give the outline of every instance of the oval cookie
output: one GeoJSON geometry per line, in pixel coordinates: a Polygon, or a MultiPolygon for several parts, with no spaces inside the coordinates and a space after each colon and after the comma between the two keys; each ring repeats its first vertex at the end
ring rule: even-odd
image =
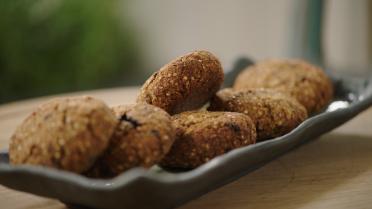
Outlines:
{"type": "Polygon", "coordinates": [[[296,127],[307,118],[307,112],[305,108],[293,98],[285,94],[269,89],[252,89],[240,90],[224,89],[219,91],[211,101],[209,110],[218,111],[227,111],[244,113],[250,117],[255,123],[257,131],[257,141],[260,141],[280,136],[286,134],[296,127]]]}
{"type": "Polygon", "coordinates": [[[325,73],[319,68],[304,61],[298,60],[267,60],[249,67],[238,75],[234,84],[234,89],[259,88],[269,88],[284,92],[289,94],[298,100],[307,110],[309,114],[316,113],[325,107],[331,100],[333,96],[333,87],[332,83],[325,73]]]}
{"type": "Polygon", "coordinates": [[[176,128],[176,140],[171,149],[164,159],[161,161],[161,165],[165,167],[180,168],[194,168],[202,164],[207,162],[215,157],[223,154],[233,149],[255,143],[256,139],[255,127],[251,119],[247,116],[241,113],[223,112],[193,111],[178,114],[171,117],[176,128]]]}
{"type": "Polygon", "coordinates": [[[204,105],[218,90],[222,84],[224,75],[220,62],[214,55],[206,51],[195,51],[174,60],[160,69],[159,71],[155,73],[145,82],[137,99],[137,102],[145,102],[154,105],[163,109],[170,114],[174,114],[188,110],[196,109],[204,105]]]}
{"type": "Polygon", "coordinates": [[[119,122],[119,124],[115,130],[110,142],[109,146],[104,154],[98,160],[90,171],[88,171],[87,175],[93,177],[113,177],[128,169],[139,166],[147,168],[152,166],[160,161],[169,150],[175,139],[175,130],[171,122],[170,116],[163,110],[157,107],[147,104],[138,104],[134,105],[121,105],[112,108],[119,122]]]}
{"type": "Polygon", "coordinates": [[[117,122],[115,117],[109,108],[102,101],[89,97],[74,97],[70,98],[61,98],[52,100],[42,105],[22,122],[11,138],[9,150],[10,160],[11,164],[29,164],[46,166],[70,171],[80,173],[86,170],[93,164],[95,160],[106,148],[117,122]]]}

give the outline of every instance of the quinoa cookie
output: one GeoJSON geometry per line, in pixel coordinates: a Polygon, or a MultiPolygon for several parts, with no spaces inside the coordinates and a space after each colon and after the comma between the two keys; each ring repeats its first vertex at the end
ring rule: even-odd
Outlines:
{"type": "Polygon", "coordinates": [[[117,122],[114,115],[109,108],[102,101],[89,97],[71,97],[54,99],[42,105],[29,115],[17,129],[11,138],[9,149],[10,161],[13,164],[29,164],[45,166],[66,170],[78,173],[83,172],[89,168],[100,154],[106,149],[117,122]]]}
{"type": "Polygon", "coordinates": [[[178,114],[171,117],[176,128],[176,139],[170,151],[162,161],[160,164],[165,167],[178,168],[194,168],[210,160],[215,157],[223,154],[233,149],[255,143],[256,139],[256,134],[255,127],[251,119],[247,116],[241,113],[223,112],[193,111],[178,114]]]}
{"type": "Polygon", "coordinates": [[[268,88],[278,90],[289,94],[298,100],[307,110],[309,114],[312,114],[320,111],[330,102],[333,96],[333,87],[332,83],[325,73],[319,68],[304,61],[298,60],[267,60],[249,67],[238,75],[234,84],[234,89],[257,88],[268,88]]]}
{"type": "Polygon", "coordinates": [[[288,95],[273,90],[265,89],[253,89],[241,90],[223,89],[218,92],[211,102],[209,110],[218,111],[227,111],[238,112],[246,114],[254,121],[257,132],[257,141],[261,141],[283,135],[289,132],[296,127],[307,118],[307,112],[305,108],[293,98],[288,95]]]}
{"type": "Polygon", "coordinates": [[[138,97],[136,102],[145,102],[162,108],[170,114],[174,114],[189,110],[194,110],[204,105],[219,89],[223,82],[224,76],[222,67],[218,59],[212,54],[206,51],[196,51],[180,57],[179,57],[163,67],[157,72],[152,75],[144,84],[138,97]]]}
{"type": "Polygon", "coordinates": [[[175,130],[173,126],[169,115],[163,110],[157,107],[147,104],[137,104],[135,105],[121,105],[112,108],[118,120],[120,121],[110,141],[110,145],[103,155],[99,159],[90,171],[88,171],[87,175],[93,177],[98,177],[102,178],[113,177],[130,168],[140,166],[147,168],[152,166],[160,161],[169,150],[175,139],[175,130]]]}

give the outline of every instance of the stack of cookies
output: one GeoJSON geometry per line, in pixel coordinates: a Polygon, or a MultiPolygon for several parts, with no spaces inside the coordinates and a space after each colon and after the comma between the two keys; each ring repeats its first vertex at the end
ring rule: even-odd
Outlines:
{"type": "Polygon", "coordinates": [[[308,63],[298,60],[271,60],[261,62],[247,68],[236,79],[232,88],[220,89],[224,79],[223,69],[218,59],[208,51],[195,51],[172,61],[153,74],[142,87],[136,104],[108,107],[103,101],[90,97],[76,97],[55,99],[42,105],[23,121],[12,136],[9,149],[10,160],[12,164],[28,164],[46,166],[73,172],[96,178],[108,178],[116,176],[131,168],[140,166],[148,168],[156,164],[170,168],[195,168],[222,154],[234,149],[284,135],[294,129],[310,115],[319,112],[331,101],[333,93],[332,83],[322,70],[308,63]]]}

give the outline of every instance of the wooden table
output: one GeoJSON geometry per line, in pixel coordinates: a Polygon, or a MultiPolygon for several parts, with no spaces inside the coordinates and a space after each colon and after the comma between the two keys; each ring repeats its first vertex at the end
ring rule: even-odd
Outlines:
{"type": "MultiPolygon", "coordinates": [[[[275,160],[263,167],[236,181],[203,196],[180,207],[184,209],[203,208],[210,208],[217,209],[221,208],[242,209],[253,208],[257,209],[262,208],[363,208],[372,208],[372,110],[371,108],[337,129],[321,137],[317,140],[307,144],[275,160]]],[[[42,98],[8,104],[0,106],[0,149],[7,148],[9,138],[17,124],[39,104],[49,98],[42,98]]],[[[16,209],[65,208],[65,206],[56,200],[44,198],[8,189],[0,185],[0,208],[9,209],[16,209]]],[[[111,105],[129,103],[133,102],[139,88],[117,88],[115,89],[101,90],[74,94],[82,94],[91,95],[102,99],[111,105]]]]}

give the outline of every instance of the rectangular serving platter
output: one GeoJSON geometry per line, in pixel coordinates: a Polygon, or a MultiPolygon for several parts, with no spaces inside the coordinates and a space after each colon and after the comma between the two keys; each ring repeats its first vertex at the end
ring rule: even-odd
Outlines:
{"type": "MultiPolygon", "coordinates": [[[[202,195],[234,180],[254,170],[281,155],[341,125],[372,105],[372,75],[352,76],[327,72],[332,79],[336,90],[334,101],[321,113],[311,116],[296,128],[286,135],[273,139],[233,150],[221,156],[215,158],[209,162],[195,169],[186,171],[167,171],[155,166],[149,170],[141,168],[134,168],[113,179],[103,180],[91,179],[77,174],[49,168],[34,166],[9,166],[8,152],[4,151],[0,153],[0,184],[13,189],[31,193],[38,195],[57,199],[74,207],[95,208],[173,208],[202,195]]],[[[237,61],[233,70],[226,74],[226,81],[225,86],[230,86],[236,75],[252,62],[246,58],[242,58],[237,61]]]]}

